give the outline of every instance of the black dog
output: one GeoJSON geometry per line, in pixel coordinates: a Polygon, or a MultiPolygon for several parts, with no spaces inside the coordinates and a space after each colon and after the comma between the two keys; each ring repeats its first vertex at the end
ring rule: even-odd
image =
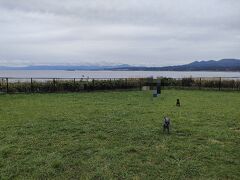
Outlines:
{"type": "Polygon", "coordinates": [[[167,130],[169,134],[170,130],[170,119],[168,117],[164,117],[163,126],[163,131],[164,133],[166,129],[167,130]]]}
{"type": "Polygon", "coordinates": [[[180,107],[180,101],[181,100],[177,99],[176,106],[180,107]]]}

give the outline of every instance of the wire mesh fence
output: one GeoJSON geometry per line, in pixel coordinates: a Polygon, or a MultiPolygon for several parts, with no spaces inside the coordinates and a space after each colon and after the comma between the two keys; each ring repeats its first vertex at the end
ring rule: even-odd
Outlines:
{"type": "Polygon", "coordinates": [[[200,89],[223,90],[231,90],[240,91],[240,77],[234,77],[224,78],[220,77],[210,78],[203,77],[195,78],[167,78],[161,77],[157,79],[149,78],[93,78],[95,79],[89,78],[8,78],[4,77],[0,79],[0,93],[33,93],[66,92],[80,92],[84,91],[105,90],[128,89],[142,89],[143,86],[148,86],[152,87],[156,85],[159,81],[162,88],[191,89],[200,89]]]}
{"type": "Polygon", "coordinates": [[[140,88],[142,80],[133,78],[123,79],[113,79],[99,78],[95,79],[87,78],[1,78],[0,87],[0,92],[5,93],[28,93],[59,92],[79,92],[84,91],[103,90],[126,89],[133,89],[140,88]]]}
{"type": "Polygon", "coordinates": [[[180,78],[176,79],[170,78],[162,78],[161,81],[161,85],[164,87],[172,88],[189,89],[202,89],[221,90],[240,90],[240,77],[223,77],[225,78],[219,77],[200,77],[198,78],[180,78]]]}

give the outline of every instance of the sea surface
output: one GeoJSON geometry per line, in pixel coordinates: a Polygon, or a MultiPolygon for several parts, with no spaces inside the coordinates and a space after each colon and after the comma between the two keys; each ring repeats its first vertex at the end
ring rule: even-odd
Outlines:
{"type": "Polygon", "coordinates": [[[132,78],[151,77],[155,78],[160,77],[181,78],[186,77],[219,77],[240,78],[240,72],[220,72],[198,71],[75,71],[53,70],[0,70],[0,76],[1,78],[5,77],[12,78],[132,78]]]}

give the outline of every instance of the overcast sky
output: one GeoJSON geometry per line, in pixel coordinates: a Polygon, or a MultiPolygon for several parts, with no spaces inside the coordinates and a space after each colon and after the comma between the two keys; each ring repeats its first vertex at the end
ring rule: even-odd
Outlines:
{"type": "Polygon", "coordinates": [[[123,0],[0,0],[0,65],[69,64],[77,64],[96,63],[100,64],[111,63],[124,63],[138,65],[156,65],[161,66],[188,63],[192,61],[199,60],[230,58],[240,58],[240,0],[123,0]]]}

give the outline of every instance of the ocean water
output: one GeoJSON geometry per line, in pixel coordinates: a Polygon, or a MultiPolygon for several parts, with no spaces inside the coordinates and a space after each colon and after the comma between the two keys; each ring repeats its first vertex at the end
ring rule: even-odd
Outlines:
{"type": "Polygon", "coordinates": [[[235,77],[240,78],[240,72],[220,72],[198,71],[74,71],[54,70],[1,70],[0,73],[0,77],[17,78],[133,78],[154,77],[154,78],[159,77],[180,78],[187,77],[231,77],[231,78],[235,77]]]}

